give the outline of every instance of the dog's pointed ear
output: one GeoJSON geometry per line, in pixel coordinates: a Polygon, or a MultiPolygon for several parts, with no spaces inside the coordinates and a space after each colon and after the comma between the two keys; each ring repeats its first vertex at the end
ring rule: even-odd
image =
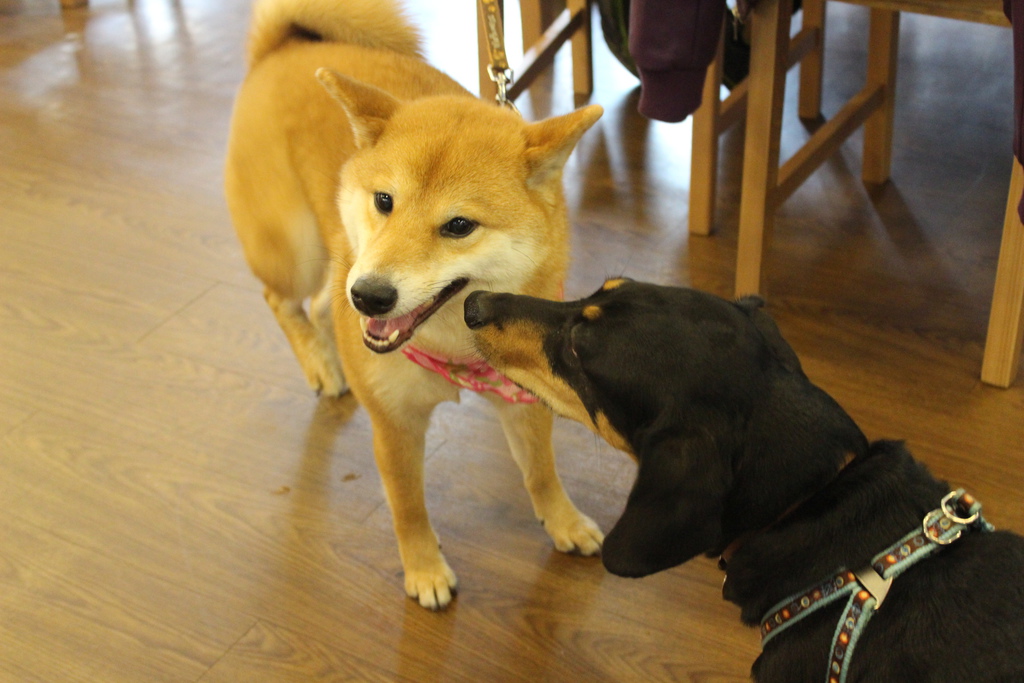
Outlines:
{"type": "Polygon", "coordinates": [[[565,115],[551,118],[529,125],[526,130],[527,143],[525,157],[529,171],[529,185],[535,188],[543,186],[549,182],[560,177],[563,166],[580,138],[603,114],[603,108],[599,105],[590,105],[565,115]]]}
{"type": "Polygon", "coordinates": [[[387,122],[399,106],[399,102],[395,97],[380,89],[353,79],[326,68],[319,68],[316,73],[317,78],[331,96],[343,107],[351,125],[355,144],[360,149],[371,146],[377,141],[387,122]]]}
{"type": "Polygon", "coordinates": [[[613,574],[630,577],[640,577],[676,566],[720,543],[722,534],[723,500],[731,484],[732,475],[729,455],[721,452],[710,435],[664,438],[640,454],[638,473],[623,514],[606,538],[602,550],[603,565],[613,574]]]}
{"type": "Polygon", "coordinates": [[[769,314],[763,310],[765,301],[757,295],[747,295],[736,300],[734,304],[749,315],[752,322],[761,334],[775,358],[781,362],[786,369],[802,374],[802,368],[799,358],[788,343],[783,338],[775,322],[769,314]]]}

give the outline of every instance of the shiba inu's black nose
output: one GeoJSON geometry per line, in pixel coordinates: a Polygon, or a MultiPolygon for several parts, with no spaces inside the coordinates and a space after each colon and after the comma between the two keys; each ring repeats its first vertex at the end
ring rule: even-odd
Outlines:
{"type": "Polygon", "coordinates": [[[398,300],[398,292],[387,280],[376,276],[364,276],[357,279],[350,290],[352,302],[358,311],[368,316],[376,316],[385,314],[392,310],[398,300]]]}
{"type": "Polygon", "coordinates": [[[475,291],[470,294],[465,301],[464,306],[464,320],[470,329],[477,329],[487,324],[489,317],[489,308],[486,304],[489,293],[484,291],[475,291]]]}

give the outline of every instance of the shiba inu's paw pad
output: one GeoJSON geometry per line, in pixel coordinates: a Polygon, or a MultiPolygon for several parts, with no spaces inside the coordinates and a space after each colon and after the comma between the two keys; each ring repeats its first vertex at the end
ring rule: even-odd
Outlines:
{"type": "Polygon", "coordinates": [[[454,573],[442,558],[439,566],[432,571],[416,571],[406,572],[405,581],[405,589],[407,594],[418,601],[420,605],[428,609],[437,610],[445,608],[451,601],[456,591],[457,579],[454,573]]]}
{"type": "Polygon", "coordinates": [[[595,555],[599,552],[605,536],[594,521],[575,510],[575,516],[567,516],[565,520],[557,524],[551,519],[543,520],[544,527],[552,539],[557,550],[568,553],[575,552],[585,556],[595,555]]]}

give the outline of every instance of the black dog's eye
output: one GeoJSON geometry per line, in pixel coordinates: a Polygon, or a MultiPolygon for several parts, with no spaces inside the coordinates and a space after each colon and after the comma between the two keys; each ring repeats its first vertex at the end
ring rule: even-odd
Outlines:
{"type": "Polygon", "coordinates": [[[393,199],[391,195],[383,192],[376,192],[374,195],[374,203],[377,210],[384,214],[390,214],[393,209],[393,199]]]}
{"type": "Polygon", "coordinates": [[[569,329],[568,337],[569,341],[568,347],[573,357],[575,357],[578,361],[580,358],[580,348],[582,345],[584,335],[582,329],[585,323],[581,322],[578,322],[569,329]]]}
{"type": "Polygon", "coordinates": [[[468,219],[461,217],[456,217],[441,227],[441,234],[447,237],[460,238],[465,237],[472,233],[478,225],[477,223],[468,219]]]}

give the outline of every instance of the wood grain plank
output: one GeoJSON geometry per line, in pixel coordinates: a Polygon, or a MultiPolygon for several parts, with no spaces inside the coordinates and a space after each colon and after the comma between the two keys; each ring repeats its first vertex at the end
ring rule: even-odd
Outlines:
{"type": "Polygon", "coordinates": [[[393,675],[349,649],[336,649],[321,642],[314,636],[282,627],[260,620],[222,658],[199,679],[197,683],[242,683],[255,680],[274,681],[278,683],[304,683],[315,680],[382,682],[397,681],[414,681],[414,679],[393,675]]]}
{"type": "Polygon", "coordinates": [[[395,598],[393,577],[380,577],[374,572],[353,572],[352,562],[339,562],[331,543],[363,548],[379,566],[376,547],[392,551],[390,534],[377,533],[316,509],[321,502],[316,492],[299,486],[286,492],[254,489],[161,454],[146,455],[111,433],[47,416],[6,439],[5,446],[34,456],[3,465],[5,478],[15,481],[32,504],[19,510],[24,519],[76,547],[107,554],[158,581],[198,595],[211,605],[247,611],[324,628],[353,614],[365,615],[343,634],[350,645],[387,660],[388,650],[379,643],[381,619],[364,617],[380,603],[402,607],[402,600],[381,600],[385,594],[395,598]],[[296,599],[304,606],[295,611],[296,599]]]}
{"type": "MultiPolygon", "coordinates": [[[[0,138],[0,153],[6,158],[19,157],[27,160],[14,168],[0,165],[0,194],[5,200],[0,206],[0,239],[31,241],[45,248],[68,248],[89,258],[102,258],[103,254],[114,253],[137,262],[169,267],[185,275],[223,281],[260,291],[259,285],[244,268],[244,262],[221,198],[208,198],[206,205],[196,199],[185,202],[161,187],[142,184],[127,191],[120,175],[85,175],[60,160],[40,160],[31,149],[13,150],[4,146],[0,138]],[[73,194],[66,191],[69,186],[75,187],[73,194]]],[[[110,151],[100,145],[87,155],[101,158],[110,151]]],[[[219,186],[219,179],[210,179],[219,186]]]]}
{"type": "Polygon", "coordinates": [[[299,397],[252,379],[174,357],[119,352],[85,362],[73,352],[31,364],[29,352],[10,351],[0,355],[0,396],[35,395],[34,406],[70,420],[87,420],[135,440],[143,452],[171,453],[200,467],[232,475],[266,492],[292,487],[305,466],[352,485],[344,489],[345,499],[356,515],[366,516],[383,503],[372,458],[368,421],[361,411],[353,418],[356,403],[350,398],[318,402],[312,395],[299,397]]]}
{"type": "Polygon", "coordinates": [[[194,680],[215,663],[252,623],[251,617],[224,608],[208,598],[153,578],[120,558],[116,548],[89,550],[61,538],[60,529],[51,534],[20,518],[4,517],[0,522],[0,533],[4,539],[0,556],[0,671],[19,680],[57,680],[85,683],[95,681],[171,681],[194,680]]]}
{"type": "Polygon", "coordinates": [[[1,435],[14,428],[29,418],[33,413],[33,411],[25,408],[12,401],[8,402],[0,399],[0,435],[1,435]]]}
{"type": "Polygon", "coordinates": [[[221,284],[206,292],[169,320],[143,342],[143,347],[195,359],[201,362],[213,364],[222,369],[258,377],[282,388],[306,395],[311,393],[284,335],[260,293],[244,288],[221,284]]]}
{"type": "Polygon", "coordinates": [[[109,254],[93,254],[86,256],[68,250],[9,240],[7,249],[0,250],[0,305],[0,323],[7,339],[39,342],[44,336],[69,344],[79,343],[86,347],[103,342],[110,344],[138,339],[167,320],[212,284],[197,280],[182,281],[173,271],[151,267],[139,269],[136,261],[109,254]]]}

